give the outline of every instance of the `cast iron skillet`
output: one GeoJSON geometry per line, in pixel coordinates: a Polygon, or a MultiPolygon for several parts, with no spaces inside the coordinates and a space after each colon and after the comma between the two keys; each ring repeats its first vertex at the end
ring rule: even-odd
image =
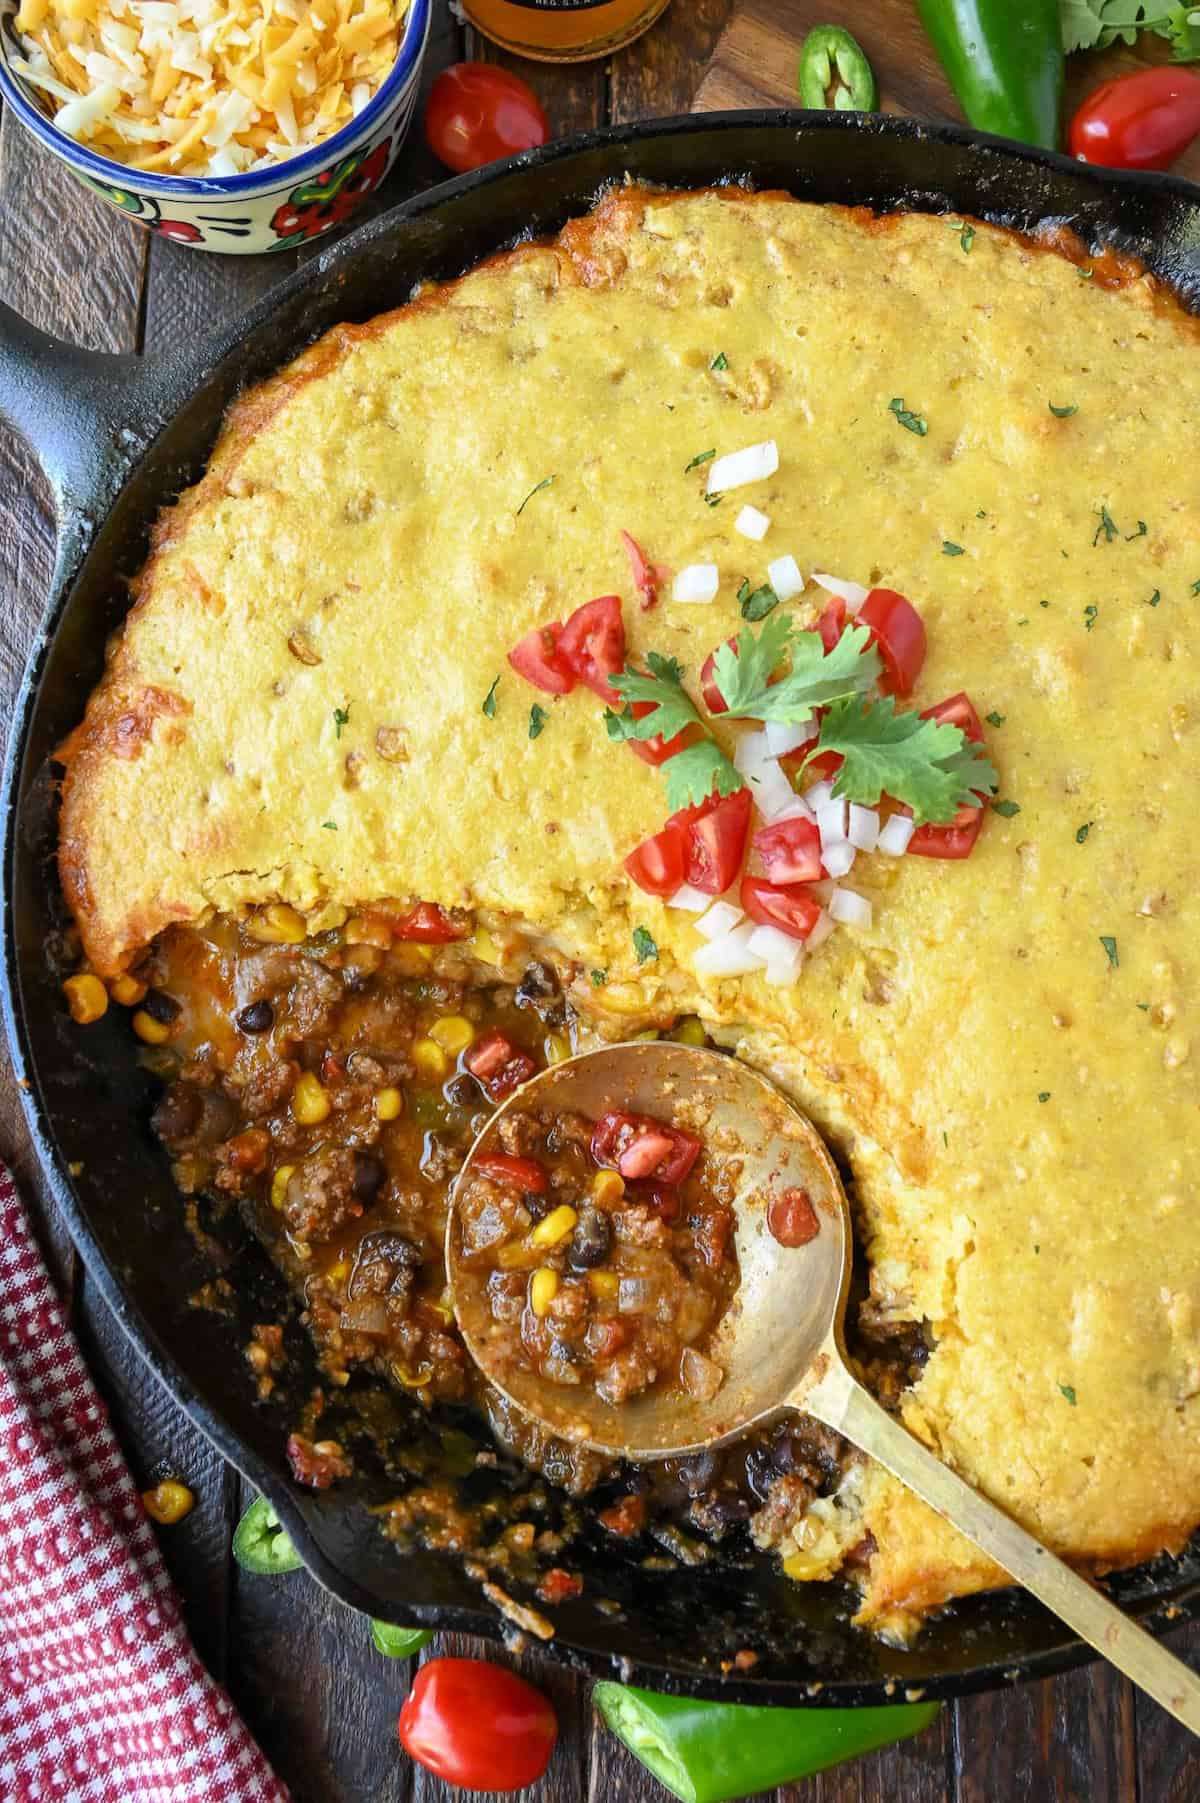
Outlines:
{"type": "MultiPolygon", "coordinates": [[[[153,1087],[139,1067],[121,1010],[84,1032],[68,1023],[49,955],[65,917],[51,862],[56,833],[52,749],[76,722],[102,667],[103,642],[126,608],[122,578],[138,570],[156,511],[202,471],[227,403],[337,321],[366,319],[406,299],[416,280],[453,276],[522,235],[550,233],[623,175],[686,187],[733,179],[819,201],[963,212],[1028,228],[1050,218],[1067,221],[1089,242],[1133,251],[1200,311],[1200,202],[1194,189],[1162,177],[1112,177],[999,140],[892,118],[746,111],[594,132],[447,184],[397,208],[318,256],[242,319],[166,364],[69,350],[6,313],[0,355],[0,406],[37,447],[54,488],[60,533],[53,585],[16,716],[5,777],[4,998],[6,1024],[36,1146],[89,1273],[146,1361],[215,1446],[270,1497],[313,1574],[348,1604],[397,1621],[497,1635],[504,1627],[456,1562],[423,1552],[399,1555],[361,1504],[395,1492],[395,1477],[369,1473],[357,1487],[316,1494],[292,1483],[283,1454],[284,1436],[316,1377],[305,1334],[293,1330],[296,1372],[268,1405],[257,1404],[237,1348],[282,1299],[280,1281],[255,1245],[229,1238],[232,1317],[190,1307],[187,1298],[213,1275],[184,1229],[182,1207],[146,1121],[153,1087]]],[[[651,1573],[588,1530],[570,1555],[587,1580],[583,1599],[559,1611],[555,1652],[578,1665],[671,1689],[762,1702],[882,1703],[915,1686],[930,1695],[953,1695],[1054,1671],[1090,1656],[1062,1627],[1020,1593],[969,1599],[929,1625],[912,1651],[891,1650],[848,1627],[851,1599],[839,1586],[792,1585],[746,1549],[696,1569],[651,1573]],[[761,1653],[753,1674],[723,1678],[719,1664],[745,1645],[761,1653]],[[620,1604],[617,1615],[596,1611],[598,1596],[620,1604]]],[[[1200,1546],[1179,1562],[1162,1561],[1114,1581],[1121,1600],[1153,1628],[1200,1608],[1200,1546]]],[[[415,1416],[389,1425],[394,1445],[421,1444],[431,1431],[415,1416]]],[[[516,1482],[503,1468],[464,1480],[472,1495],[516,1482]]]]}

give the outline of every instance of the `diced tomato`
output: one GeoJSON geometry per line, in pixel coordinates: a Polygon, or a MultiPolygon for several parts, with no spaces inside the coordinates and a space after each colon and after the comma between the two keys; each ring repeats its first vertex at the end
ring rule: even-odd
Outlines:
{"type": "Polygon", "coordinates": [[[666,1125],[652,1118],[621,1111],[612,1111],[602,1117],[594,1129],[591,1145],[592,1157],[597,1164],[618,1170],[628,1181],[635,1181],[653,1176],[657,1185],[676,1186],[686,1177],[701,1149],[700,1141],[689,1133],[666,1125]]]}
{"type": "Polygon", "coordinates": [[[629,557],[634,585],[642,596],[641,607],[644,612],[654,607],[658,599],[658,584],[662,574],[657,568],[649,563],[637,541],[626,530],[621,530],[620,536],[629,557]]]}
{"type": "Polygon", "coordinates": [[[440,906],[430,903],[420,903],[408,913],[390,920],[393,934],[400,939],[428,943],[448,943],[468,937],[469,926],[459,926],[440,906]]]}
{"type": "Polygon", "coordinates": [[[508,654],[508,661],[515,670],[535,687],[550,694],[567,694],[575,687],[576,673],[564,657],[561,644],[562,623],[554,622],[548,625],[536,627],[519,641],[508,654]]]}
{"type": "Polygon", "coordinates": [[[670,821],[662,831],[639,844],[625,860],[625,869],[632,880],[646,893],[664,897],[672,895],[684,882],[685,850],[685,833],[677,824],[670,821]]]}
{"type": "Polygon", "coordinates": [[[844,599],[835,595],[828,603],[812,629],[819,633],[826,653],[831,652],[839,641],[847,621],[847,608],[844,599]]]}
{"type": "Polygon", "coordinates": [[[802,769],[805,786],[820,780],[831,780],[844,763],[843,755],[832,751],[818,753],[806,765],[805,760],[811,748],[811,743],[784,755],[779,761],[786,774],[793,782],[802,769]]]}
{"type": "Polygon", "coordinates": [[[982,744],[984,737],[982,724],[975,708],[965,692],[960,691],[935,706],[923,711],[920,717],[932,720],[939,724],[949,724],[959,727],[969,741],[982,744]]]}
{"type": "Polygon", "coordinates": [[[609,678],[623,669],[625,662],[625,633],[619,596],[610,595],[596,598],[575,610],[562,629],[558,648],[563,659],[576,676],[610,705],[620,706],[620,697],[610,685],[609,678]]]}
{"type": "Polygon", "coordinates": [[[753,847],[760,857],[772,882],[776,884],[789,884],[817,881],[825,875],[821,859],[820,833],[816,825],[803,817],[779,821],[762,829],[753,837],[753,847]]]}
{"type": "Polygon", "coordinates": [[[909,842],[908,853],[920,856],[942,859],[963,859],[969,856],[981,831],[983,820],[983,808],[965,804],[959,810],[953,822],[943,825],[925,824],[918,827],[909,842]]]}
{"type": "MultiPolygon", "coordinates": [[[[644,761],[655,767],[659,766],[698,738],[702,730],[694,725],[685,728],[669,740],[664,740],[661,734],[657,734],[649,739],[642,741],[631,739],[627,741],[630,749],[644,761]]],[[[642,701],[630,704],[634,718],[643,718],[654,709],[654,702],[642,701]]]]}
{"type": "Polygon", "coordinates": [[[711,796],[705,803],[672,816],[670,823],[683,825],[686,835],[685,860],[685,881],[704,893],[719,895],[731,885],[742,866],[751,815],[752,799],[748,787],[724,797],[711,796]]]}
{"type": "Polygon", "coordinates": [[[569,1572],[562,1568],[554,1567],[546,1572],[536,1591],[538,1598],[549,1606],[556,1606],[576,1598],[583,1592],[584,1582],[581,1576],[569,1572]]]}
{"type": "Polygon", "coordinates": [[[648,1177],[657,1172],[673,1149],[673,1140],[670,1134],[661,1130],[657,1131],[650,1129],[637,1134],[632,1138],[624,1151],[618,1156],[617,1167],[619,1174],[628,1182],[648,1177]]]}
{"type": "Polygon", "coordinates": [[[466,1068],[484,1087],[490,1099],[497,1102],[502,1100],[534,1074],[537,1067],[530,1057],[517,1049],[507,1037],[496,1030],[484,1035],[472,1046],[465,1059],[466,1068]]]}
{"type": "Polygon", "coordinates": [[[808,1243],[820,1233],[820,1221],[807,1191],[801,1188],[789,1188],[772,1196],[767,1213],[768,1228],[773,1238],[783,1247],[794,1249],[808,1243]]]}
{"type": "Polygon", "coordinates": [[[806,939],[816,925],[821,913],[821,906],[805,888],[797,886],[781,886],[761,878],[746,876],[741,883],[740,899],[743,910],[757,923],[775,927],[795,939],[806,939]]]}
{"type": "MultiPolygon", "coordinates": [[[[727,711],[727,704],[715,682],[715,659],[716,655],[715,650],[705,661],[701,671],[701,692],[706,709],[711,716],[727,711]]],[[[737,636],[727,639],[726,644],[736,652],[738,644],[737,636]]]]}
{"type": "Polygon", "coordinates": [[[856,623],[867,627],[883,661],[884,668],[880,686],[887,692],[903,697],[911,694],[923,665],[926,649],[926,634],[921,616],[904,596],[886,589],[873,589],[857,616],[856,623]]]}
{"type": "Polygon", "coordinates": [[[475,1161],[475,1169],[480,1173],[498,1182],[510,1184],[520,1190],[539,1194],[544,1193],[548,1186],[548,1175],[544,1167],[533,1159],[497,1152],[482,1155],[475,1161]]]}

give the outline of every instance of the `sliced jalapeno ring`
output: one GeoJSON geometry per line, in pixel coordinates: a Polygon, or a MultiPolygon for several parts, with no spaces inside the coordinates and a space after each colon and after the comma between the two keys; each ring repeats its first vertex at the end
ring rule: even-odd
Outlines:
{"type": "Polygon", "coordinates": [[[232,1545],[234,1557],[243,1569],[259,1575],[278,1575],[300,1568],[302,1561],[288,1535],[280,1524],[273,1508],[265,1497],[259,1496],[250,1506],[240,1520],[234,1534],[232,1545]]]}
{"type": "Polygon", "coordinates": [[[857,40],[843,27],[826,25],[813,28],[802,42],[799,70],[799,89],[803,105],[814,110],[851,110],[869,112],[878,109],[878,86],[871,65],[857,40]]]}
{"type": "Polygon", "coordinates": [[[413,1656],[433,1638],[432,1631],[395,1625],[375,1618],[370,1619],[372,1640],[376,1649],[387,1657],[401,1659],[413,1656]]]}

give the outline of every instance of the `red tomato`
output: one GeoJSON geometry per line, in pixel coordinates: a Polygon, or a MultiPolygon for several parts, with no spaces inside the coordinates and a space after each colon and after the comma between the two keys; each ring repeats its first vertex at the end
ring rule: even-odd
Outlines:
{"type": "Polygon", "coordinates": [[[591,1144],[592,1157],[597,1164],[617,1168],[621,1175],[631,1181],[653,1177],[656,1185],[672,1189],[681,1183],[691,1169],[701,1149],[701,1142],[691,1134],[648,1117],[621,1111],[612,1111],[602,1117],[595,1127],[591,1144]]]}
{"type": "Polygon", "coordinates": [[[392,919],[390,923],[395,936],[403,940],[431,943],[447,943],[468,937],[468,928],[461,928],[436,904],[420,903],[405,915],[392,919]]]}
{"type": "Polygon", "coordinates": [[[523,1191],[531,1191],[538,1194],[544,1193],[548,1186],[548,1175],[544,1167],[535,1160],[503,1153],[488,1153],[477,1158],[474,1169],[498,1182],[510,1184],[523,1191]]]}
{"type": "Polygon", "coordinates": [[[1088,163],[1127,169],[1166,170],[1200,133],[1200,76],[1175,66],[1160,66],[1136,71],[1105,82],[1086,99],[1075,114],[1069,129],[1070,154],[1088,163]]]}
{"type": "Polygon", "coordinates": [[[664,897],[672,895],[684,882],[685,848],[685,834],[678,826],[669,823],[662,831],[638,845],[626,859],[624,866],[631,879],[646,893],[664,897]]]}
{"type": "MultiPolygon", "coordinates": [[[[627,741],[630,748],[645,762],[656,767],[696,740],[701,730],[695,726],[688,726],[669,740],[664,740],[661,734],[656,734],[649,739],[642,741],[631,739],[627,741]]],[[[632,702],[631,710],[635,718],[643,718],[655,708],[652,702],[632,702]]]]}
{"type": "Polygon", "coordinates": [[[575,687],[576,673],[566,661],[561,648],[562,625],[559,621],[548,625],[536,627],[518,642],[508,654],[508,662],[522,676],[540,690],[553,694],[567,694],[575,687]]]}
{"type": "Polygon", "coordinates": [[[528,1055],[518,1050],[506,1036],[495,1030],[484,1035],[470,1048],[464,1060],[467,1070],[482,1084],[491,1100],[498,1102],[506,1097],[535,1073],[536,1065],[528,1055]]]}
{"type": "Polygon", "coordinates": [[[618,1157],[617,1170],[627,1182],[649,1177],[657,1172],[674,1149],[673,1138],[666,1131],[649,1129],[636,1135],[625,1150],[618,1157]]]}
{"type": "Polygon", "coordinates": [[[778,761],[791,780],[803,769],[803,776],[806,786],[815,781],[832,779],[844,761],[843,755],[832,751],[820,752],[806,764],[806,759],[811,748],[811,743],[786,754],[778,761]]]}
{"type": "Polygon", "coordinates": [[[658,602],[658,583],[663,573],[649,563],[637,541],[627,532],[621,529],[620,536],[629,557],[634,585],[642,596],[641,609],[646,612],[658,602]]]}
{"type": "Polygon", "coordinates": [[[773,1195],[768,1206],[767,1217],[768,1228],[773,1238],[783,1247],[794,1249],[810,1242],[820,1232],[820,1222],[808,1193],[803,1188],[791,1188],[773,1195]]]}
{"type": "Polygon", "coordinates": [[[844,599],[836,595],[830,600],[812,629],[819,633],[826,653],[833,650],[841,636],[847,622],[847,608],[844,599]]]}
{"type": "Polygon", "coordinates": [[[743,909],[757,923],[772,926],[794,938],[806,939],[816,925],[821,913],[821,906],[804,887],[780,886],[761,878],[745,876],[741,885],[740,898],[743,909]]]}
{"type": "Polygon", "coordinates": [[[557,1720],[548,1699],[517,1675],[490,1662],[444,1657],[428,1661],[418,1672],[399,1716],[399,1740],[410,1757],[452,1785],[469,1790],[516,1791],[534,1783],[546,1769],[557,1738],[557,1720]]]}
{"type": "Polygon", "coordinates": [[[903,697],[910,695],[924,662],[926,647],[926,633],[921,617],[906,598],[896,592],[884,589],[873,589],[857,616],[856,624],[868,627],[872,642],[877,646],[884,665],[881,686],[885,691],[903,697]]]}
{"type": "Polygon", "coordinates": [[[819,830],[814,823],[802,817],[779,821],[762,829],[753,837],[753,847],[760,857],[772,882],[776,884],[792,884],[820,880],[825,874],[822,864],[819,830]]]}
{"type": "Polygon", "coordinates": [[[920,856],[942,859],[963,859],[969,856],[980,833],[983,821],[983,808],[965,804],[959,810],[953,822],[943,825],[925,824],[918,827],[910,840],[907,852],[920,856]]]}
{"type": "Polygon", "coordinates": [[[949,724],[959,727],[969,741],[982,743],[984,738],[982,724],[972,703],[966,693],[961,691],[934,706],[923,711],[921,717],[932,720],[940,724],[949,724]]]}
{"type": "MultiPolygon", "coordinates": [[[[711,716],[727,711],[727,704],[721,694],[715,680],[715,652],[706,659],[701,671],[701,691],[705,706],[711,716]]],[[[738,641],[736,636],[725,642],[736,652],[738,641]]]]}
{"type": "Polygon", "coordinates": [[[671,818],[686,828],[685,881],[704,893],[719,895],[733,882],[742,866],[753,801],[749,789],[744,787],[729,796],[713,797],[699,807],[685,810],[671,818]]]}
{"type": "Polygon", "coordinates": [[[621,697],[609,686],[608,677],[621,672],[625,663],[625,633],[619,596],[611,595],[597,598],[583,605],[572,614],[562,629],[559,648],[562,657],[578,678],[610,705],[621,706],[621,697]]]}
{"type": "Polygon", "coordinates": [[[496,65],[465,61],[445,68],[432,85],[425,113],[425,135],[437,158],[460,173],[546,142],[550,134],[547,118],[536,96],[523,80],[496,65]]]}

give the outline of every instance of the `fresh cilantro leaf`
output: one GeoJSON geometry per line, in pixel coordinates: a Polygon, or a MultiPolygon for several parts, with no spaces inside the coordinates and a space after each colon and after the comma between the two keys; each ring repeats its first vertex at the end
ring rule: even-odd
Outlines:
{"type": "Polygon", "coordinates": [[[1085,843],[1088,837],[1091,827],[1095,823],[1089,821],[1080,825],[1075,834],[1075,842],[1081,845],[1085,843]]]}
{"type": "Polygon", "coordinates": [[[1057,1386],[1063,1396],[1072,1407],[1077,1406],[1077,1395],[1076,1390],[1072,1386],[1059,1383],[1057,1386]]]}
{"type": "Polygon", "coordinates": [[[538,482],[529,492],[516,510],[515,517],[520,517],[528,503],[537,493],[547,488],[557,480],[557,476],[552,474],[538,482]]]}
{"type": "Polygon", "coordinates": [[[337,831],[338,830],[336,822],[332,820],[328,820],[322,823],[323,830],[337,831]]]}
{"type": "Polygon", "coordinates": [[[1100,935],[1100,942],[1106,953],[1111,968],[1119,968],[1119,958],[1116,938],[1109,935],[1100,935]]]}
{"type": "Polygon", "coordinates": [[[772,614],[757,635],[745,631],[738,635],[736,649],[724,643],[714,655],[714,681],[727,705],[727,716],[799,725],[811,719],[814,709],[838,698],[867,692],[878,678],[882,666],[865,627],[849,626],[827,654],[818,633],[798,630],[788,616],[772,614]],[[785,653],[790,653],[790,669],[779,682],[770,682],[785,653]]]}
{"type": "Polygon", "coordinates": [[[639,965],[649,961],[655,961],[658,956],[658,948],[648,929],[643,926],[638,926],[633,930],[632,937],[633,944],[639,965]]]}
{"type": "Polygon", "coordinates": [[[1002,800],[991,803],[993,811],[1005,818],[1012,818],[1021,812],[1020,805],[1010,800],[1002,800]]]}
{"type": "Polygon", "coordinates": [[[968,740],[958,727],[925,719],[911,709],[897,714],[892,696],[878,700],[857,694],[831,703],[823,719],[817,743],[808,760],[824,751],[840,752],[844,761],[834,781],[833,795],[874,807],[884,791],[912,808],[915,823],[949,824],[962,804],[980,805],[980,794],[994,794],[999,782],[995,770],[977,745],[968,740]]]}
{"type": "Polygon", "coordinates": [[[1148,599],[1148,605],[1151,607],[1157,607],[1161,600],[1161,592],[1157,587],[1148,599]]]}
{"type": "Polygon", "coordinates": [[[537,704],[533,704],[530,710],[528,734],[530,740],[536,740],[544,729],[549,717],[546,711],[537,704]]]}
{"type": "Polygon", "coordinates": [[[1103,503],[1098,511],[1099,523],[1092,542],[1094,548],[1097,544],[1102,534],[1106,543],[1110,543],[1120,535],[1120,529],[1103,503]]]}
{"type": "Polygon", "coordinates": [[[943,541],[942,546],[942,551],[944,555],[955,557],[964,555],[964,547],[951,541],[943,541]]]}
{"type": "Polygon", "coordinates": [[[489,689],[482,705],[482,713],[489,719],[495,719],[497,706],[496,695],[500,676],[497,675],[489,689]]]}
{"type": "Polygon", "coordinates": [[[685,807],[706,801],[714,790],[721,796],[730,795],[745,786],[745,780],[715,741],[707,736],[672,756],[662,767],[666,778],[666,795],[668,811],[674,813],[685,807]]]}
{"type": "Polygon", "coordinates": [[[1001,727],[1005,722],[1006,716],[994,710],[986,715],[987,721],[995,727],[1001,727]]]}
{"type": "Polygon", "coordinates": [[[349,723],[352,704],[348,702],[344,707],[336,707],[333,711],[333,718],[335,726],[335,737],[340,740],[343,728],[349,723]]]}
{"type": "Polygon", "coordinates": [[[743,580],[737,592],[737,597],[743,618],[751,622],[757,622],[765,618],[779,603],[779,598],[770,584],[766,583],[752,591],[748,580],[743,580]]]}
{"type": "Polygon", "coordinates": [[[1105,49],[1117,43],[1132,45],[1140,32],[1150,32],[1171,43],[1174,61],[1200,60],[1200,11],[1193,5],[1156,3],[1152,0],[1060,0],[1061,19],[1064,49],[1069,53],[1079,49],[1105,49]]]}
{"type": "Polygon", "coordinates": [[[728,369],[728,359],[725,353],[722,351],[712,360],[709,367],[714,371],[722,371],[728,369]]]}
{"type": "Polygon", "coordinates": [[[1068,418],[1077,413],[1078,407],[1074,404],[1059,406],[1049,402],[1049,410],[1056,417],[1062,419],[1068,418]]]}
{"type": "Polygon", "coordinates": [[[889,403],[889,409],[895,416],[898,423],[906,429],[919,436],[927,436],[928,424],[924,417],[906,408],[902,397],[895,397],[889,403]]]}
{"type": "Polygon", "coordinates": [[[698,711],[682,686],[683,670],[675,659],[650,651],[646,655],[647,671],[638,671],[628,666],[610,681],[627,705],[619,716],[606,709],[605,720],[611,738],[647,740],[661,733],[664,739],[670,739],[690,725],[703,725],[698,711]],[[651,711],[635,721],[629,704],[635,702],[650,703],[651,711]]]}
{"type": "Polygon", "coordinates": [[[715,455],[715,446],[694,456],[684,467],[684,473],[687,473],[712,459],[715,455]]]}
{"type": "Polygon", "coordinates": [[[601,969],[593,968],[590,972],[590,979],[593,987],[602,987],[607,983],[608,975],[607,969],[601,969]]]}

